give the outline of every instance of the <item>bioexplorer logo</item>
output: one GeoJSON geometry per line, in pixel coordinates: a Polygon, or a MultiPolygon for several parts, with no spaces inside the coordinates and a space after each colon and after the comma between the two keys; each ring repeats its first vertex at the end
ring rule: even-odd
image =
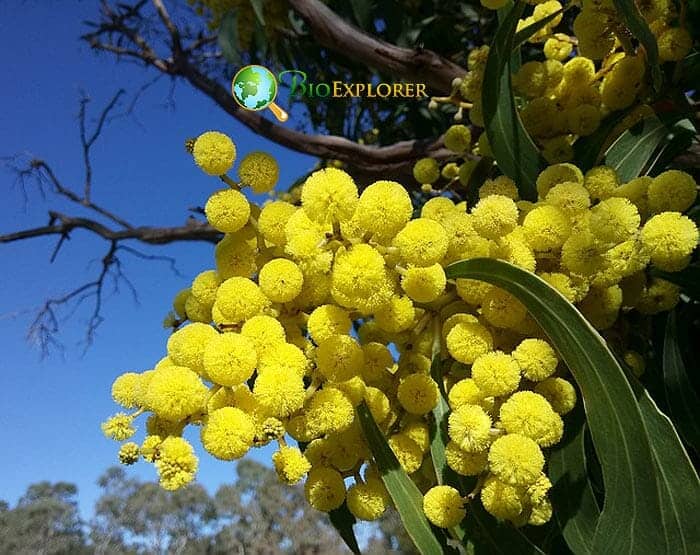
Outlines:
{"type": "Polygon", "coordinates": [[[238,71],[232,81],[232,94],[237,103],[244,109],[255,111],[270,109],[279,121],[284,122],[288,120],[288,114],[274,102],[278,91],[278,84],[285,82],[289,84],[291,95],[315,99],[335,99],[363,97],[376,99],[399,98],[409,98],[422,99],[428,97],[425,83],[349,83],[337,81],[313,83],[309,80],[306,72],[299,70],[284,70],[276,76],[267,68],[257,65],[248,65],[238,71]]]}

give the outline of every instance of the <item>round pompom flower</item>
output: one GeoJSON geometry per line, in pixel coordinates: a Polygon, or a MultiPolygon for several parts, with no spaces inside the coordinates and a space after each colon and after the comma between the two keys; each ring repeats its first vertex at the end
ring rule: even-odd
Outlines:
{"type": "Polygon", "coordinates": [[[207,343],[219,335],[217,331],[210,325],[202,323],[191,323],[179,329],[169,337],[167,344],[167,351],[169,357],[175,365],[187,367],[200,374],[204,374],[203,357],[207,343]]]}
{"type": "Polygon", "coordinates": [[[499,415],[501,426],[510,434],[519,434],[530,438],[542,447],[549,447],[559,442],[563,433],[563,421],[544,397],[531,391],[520,391],[515,393],[501,406],[499,415]]]}
{"type": "Polygon", "coordinates": [[[201,439],[203,447],[216,458],[228,461],[238,459],[245,455],[252,445],[255,434],[255,425],[252,419],[240,409],[232,407],[223,407],[209,414],[205,424],[201,430],[201,439]]]}
{"type": "Polygon", "coordinates": [[[482,314],[488,323],[497,328],[514,328],[526,318],[527,311],[524,305],[512,295],[502,289],[493,286],[485,295],[482,301],[482,314]]]}
{"type": "Polygon", "coordinates": [[[242,322],[257,315],[265,308],[269,306],[270,302],[260,289],[258,285],[249,279],[237,276],[228,279],[222,283],[217,292],[216,300],[214,305],[220,312],[223,318],[232,323],[237,323],[242,322]]]}
{"type": "Polygon", "coordinates": [[[490,417],[481,407],[474,405],[462,405],[452,412],[448,419],[448,432],[451,440],[455,442],[462,450],[469,452],[480,452],[485,450],[490,443],[491,437],[490,431],[492,422],[490,417]]]}
{"type": "Polygon", "coordinates": [[[137,462],[140,455],[140,451],[139,446],[133,442],[129,442],[122,445],[119,450],[118,455],[119,462],[124,465],[131,465],[137,462]]]}
{"type": "Polygon", "coordinates": [[[352,423],[354,419],[354,409],[353,405],[346,395],[336,388],[329,387],[319,390],[314,394],[309,403],[306,412],[306,425],[311,434],[315,437],[325,434],[340,432],[348,428],[352,423]]]}
{"type": "Polygon", "coordinates": [[[451,409],[454,410],[463,405],[467,404],[480,405],[486,396],[478,387],[472,378],[467,378],[457,382],[450,388],[448,398],[449,404],[451,409]]]}
{"type": "Polygon", "coordinates": [[[348,334],[352,325],[351,321],[346,310],[335,305],[327,304],[315,308],[308,318],[307,324],[307,328],[312,339],[318,344],[326,340],[335,335],[342,334],[348,334]]]}
{"type": "Polygon", "coordinates": [[[506,235],[515,229],[518,223],[518,209],[515,203],[512,199],[502,195],[491,195],[480,200],[471,212],[473,227],[483,237],[494,240],[506,235]]]}
{"type": "Polygon", "coordinates": [[[450,486],[444,485],[433,487],[425,493],[423,500],[423,510],[428,520],[436,526],[443,528],[449,528],[457,525],[466,517],[466,511],[463,506],[464,502],[458,490],[450,486]]]}
{"type": "Polygon", "coordinates": [[[353,515],[361,520],[370,521],[374,521],[383,515],[389,503],[389,501],[386,490],[382,482],[375,478],[369,478],[363,483],[357,483],[350,487],[347,492],[347,502],[348,508],[353,515]]]}
{"type": "Polygon", "coordinates": [[[264,265],[260,270],[258,280],[260,288],[265,295],[273,302],[283,303],[291,301],[299,295],[302,289],[303,281],[303,275],[297,264],[290,260],[283,258],[278,258],[272,260],[264,265]]]}
{"type": "Polygon", "coordinates": [[[618,176],[616,172],[613,168],[605,166],[598,166],[590,169],[585,175],[584,185],[589,191],[591,198],[598,200],[602,200],[611,196],[615,190],[620,184],[618,176]]]}
{"type": "Polygon", "coordinates": [[[140,388],[139,383],[142,375],[132,372],[128,372],[117,377],[113,383],[111,391],[113,400],[120,405],[128,409],[136,408],[142,401],[140,397],[140,388]]]}
{"type": "Polygon", "coordinates": [[[577,398],[576,392],[574,386],[568,381],[562,378],[556,377],[552,377],[544,380],[536,385],[534,391],[544,397],[550,404],[555,412],[561,415],[568,413],[574,408],[577,398]]]}
{"type": "Polygon", "coordinates": [[[448,128],[444,137],[444,143],[446,148],[457,154],[462,154],[469,150],[471,143],[471,131],[466,125],[456,124],[448,128]]]}
{"type": "Polygon", "coordinates": [[[405,227],[394,237],[394,245],[398,247],[401,258],[406,264],[422,267],[429,266],[438,262],[445,256],[448,246],[448,237],[444,227],[439,223],[433,220],[425,218],[418,218],[407,223],[405,227]]]}
{"type": "Polygon", "coordinates": [[[697,227],[693,221],[677,212],[664,212],[653,217],[646,222],[642,229],[640,237],[643,245],[649,250],[651,257],[651,262],[661,270],[672,272],[679,271],[687,266],[690,261],[690,255],[697,245],[699,236],[697,227]]]}
{"type": "Polygon", "coordinates": [[[428,200],[421,209],[421,218],[425,218],[440,222],[446,219],[451,214],[457,212],[454,202],[449,198],[441,196],[437,196],[428,200]]]}
{"type": "Polygon", "coordinates": [[[480,356],[490,351],[493,347],[493,339],[488,329],[479,323],[463,322],[459,322],[451,329],[447,335],[446,340],[447,347],[450,355],[458,361],[467,364],[471,364],[480,356]]]}
{"type": "Polygon", "coordinates": [[[134,418],[124,413],[120,412],[111,417],[101,425],[101,429],[106,437],[118,441],[123,441],[133,436],[136,431],[132,424],[134,418]]]}
{"type": "Polygon", "coordinates": [[[345,499],[346,494],[345,485],[341,474],[337,471],[331,468],[323,466],[311,468],[304,486],[305,496],[309,504],[314,508],[320,511],[329,512],[340,507],[345,499]]]}
{"type": "Polygon", "coordinates": [[[364,399],[374,420],[380,425],[388,416],[391,410],[390,402],[387,396],[380,389],[373,387],[366,387],[364,399]]]}
{"type": "Polygon", "coordinates": [[[345,381],[357,375],[361,372],[364,361],[364,354],[361,348],[353,338],[347,335],[335,335],[321,342],[317,350],[317,366],[320,373],[326,378],[332,381],[345,381]]]}
{"type": "Polygon", "coordinates": [[[284,246],[287,240],[285,230],[286,225],[293,214],[297,211],[297,207],[289,203],[282,201],[274,201],[264,205],[258,218],[258,230],[265,240],[274,245],[279,246],[284,246]]]}
{"type": "Polygon", "coordinates": [[[680,61],[689,53],[692,48],[693,42],[693,38],[687,29],[683,27],[671,27],[661,33],[657,40],[658,44],[659,58],[663,61],[680,61]]]}
{"type": "Polygon", "coordinates": [[[562,210],[554,206],[547,205],[543,205],[535,208],[526,215],[522,225],[525,231],[527,241],[534,251],[539,252],[550,252],[559,250],[571,233],[571,225],[569,220],[562,210]]]}
{"type": "Polygon", "coordinates": [[[146,406],[161,418],[170,421],[179,421],[190,415],[200,412],[204,408],[209,391],[197,374],[188,368],[177,366],[173,366],[154,372],[150,379],[146,396],[146,406]]]}
{"type": "Polygon", "coordinates": [[[358,193],[357,188],[351,176],[340,169],[329,167],[312,173],[305,182],[302,191],[302,206],[307,216],[313,221],[322,224],[345,221],[349,220],[353,215],[358,202],[358,193]]]}
{"type": "Polygon", "coordinates": [[[293,344],[285,342],[275,342],[274,344],[268,345],[264,352],[258,357],[258,374],[261,374],[271,369],[283,369],[294,373],[303,378],[306,373],[308,365],[308,360],[301,349],[293,344]]]}
{"type": "Polygon", "coordinates": [[[415,441],[405,434],[401,433],[397,433],[389,437],[388,443],[399,462],[402,468],[407,474],[411,474],[417,471],[420,467],[422,463],[424,454],[420,447],[415,441]]]}
{"type": "Polygon", "coordinates": [[[305,391],[303,380],[295,371],[284,368],[271,368],[257,376],[253,389],[253,395],[264,409],[268,415],[280,418],[285,418],[298,410],[304,405],[305,391]]]}
{"type": "Polygon", "coordinates": [[[190,294],[191,290],[188,288],[179,291],[175,296],[173,300],[173,308],[178,317],[182,318],[186,318],[185,305],[186,301],[190,294]]]}
{"type": "Polygon", "coordinates": [[[214,193],[208,200],[205,206],[205,215],[210,225],[219,231],[226,233],[232,233],[238,231],[247,223],[250,216],[250,204],[244,195],[239,191],[232,189],[223,189],[214,193]]]}
{"type": "Polygon", "coordinates": [[[591,209],[590,228],[596,238],[606,244],[618,244],[631,239],[639,227],[640,217],[636,207],[629,200],[619,197],[613,197],[602,201],[591,209]]]}
{"type": "Polygon", "coordinates": [[[211,381],[226,387],[231,387],[242,383],[250,378],[257,364],[257,355],[254,343],[246,337],[236,333],[225,333],[218,335],[207,343],[203,357],[203,363],[206,374],[211,381]]]}
{"type": "Polygon", "coordinates": [[[436,300],[444,292],[446,285],[446,278],[444,269],[440,264],[436,263],[427,267],[411,267],[404,271],[401,277],[401,286],[411,300],[426,303],[436,300]]]}
{"type": "Polygon", "coordinates": [[[558,359],[554,349],[545,341],[540,339],[530,338],[522,341],[511,354],[519,365],[524,377],[532,381],[541,381],[553,374],[558,363],[558,359]]]}
{"type": "Polygon", "coordinates": [[[426,157],[421,159],[416,162],[413,168],[413,175],[416,180],[417,181],[422,184],[431,184],[437,181],[440,176],[440,172],[438,163],[436,159],[426,157]]]}
{"type": "Polygon", "coordinates": [[[437,405],[439,398],[439,392],[438,387],[434,380],[428,375],[424,374],[412,374],[401,380],[397,392],[397,397],[403,408],[410,414],[422,415],[430,412],[437,405]]]}
{"type": "Polygon", "coordinates": [[[168,437],[157,446],[157,455],[155,459],[155,466],[159,475],[161,487],[167,490],[176,490],[185,486],[193,480],[198,466],[198,460],[191,445],[184,439],[180,437],[168,437]]]}
{"type": "Polygon", "coordinates": [[[364,312],[371,312],[390,301],[393,292],[384,259],[378,251],[369,245],[365,244],[357,244],[345,252],[336,254],[331,277],[331,292],[336,302],[342,306],[350,308],[356,308],[364,312]]]}
{"type": "Polygon", "coordinates": [[[247,320],[243,325],[241,329],[241,334],[252,341],[259,356],[271,347],[279,343],[285,342],[285,332],[283,327],[279,320],[270,316],[262,315],[257,315],[247,320]]]}
{"type": "Polygon", "coordinates": [[[689,208],[694,203],[697,196],[697,185],[691,174],[677,170],[668,170],[655,177],[648,187],[648,206],[651,213],[672,212],[683,212],[689,208]]]}
{"type": "Polygon", "coordinates": [[[490,471],[504,483],[516,486],[526,486],[536,481],[544,468],[544,457],[540,448],[536,442],[525,436],[517,434],[508,434],[495,440],[489,450],[488,459],[490,471]]]}
{"type": "MultiPolygon", "coordinates": [[[[405,331],[411,327],[415,319],[415,309],[412,300],[407,296],[393,295],[390,301],[375,311],[374,316],[376,324],[383,330],[390,333],[397,333],[405,331]]],[[[340,333],[347,333],[350,324],[348,319],[348,329],[340,333]]]]}
{"type": "Polygon", "coordinates": [[[584,212],[589,208],[591,203],[589,194],[587,190],[583,185],[573,182],[565,182],[553,186],[546,195],[545,200],[546,203],[557,207],[569,217],[574,217],[584,212]]]}
{"type": "Polygon", "coordinates": [[[472,366],[472,378],[478,387],[485,395],[494,396],[499,396],[509,394],[516,390],[520,382],[520,367],[513,357],[500,351],[495,351],[484,354],[478,357],[474,362],[472,366]]]}
{"type": "Polygon", "coordinates": [[[216,292],[221,282],[221,279],[216,270],[210,270],[199,273],[193,281],[190,290],[191,295],[201,303],[209,306],[213,305],[216,296],[216,292]]]}
{"type": "Polygon", "coordinates": [[[489,196],[496,195],[505,196],[515,201],[517,201],[519,197],[517,187],[512,179],[504,175],[502,175],[492,179],[487,179],[479,189],[479,198],[483,199],[489,196]]]}
{"type": "Polygon", "coordinates": [[[272,455],[272,460],[279,479],[285,484],[292,485],[300,481],[311,468],[311,464],[301,451],[296,447],[281,446],[279,450],[272,455]]]}
{"type": "Polygon", "coordinates": [[[540,199],[544,199],[552,188],[558,184],[569,182],[580,184],[584,184],[584,177],[580,169],[575,165],[568,163],[560,163],[548,167],[540,173],[536,181],[536,186],[540,199]]]}
{"type": "Polygon", "coordinates": [[[509,520],[513,521],[519,518],[523,510],[526,501],[525,496],[521,489],[504,483],[494,476],[489,474],[481,490],[480,497],[483,505],[486,511],[498,519],[503,520],[509,520]]]}
{"type": "Polygon", "coordinates": [[[411,200],[407,192],[400,184],[393,181],[377,181],[366,188],[360,196],[355,216],[361,228],[375,234],[381,239],[389,239],[395,236],[405,225],[410,220],[413,210],[411,200]]]}
{"type": "Polygon", "coordinates": [[[657,278],[652,278],[651,282],[643,291],[634,306],[640,313],[649,315],[671,310],[679,303],[680,288],[676,285],[668,281],[657,278]]]}
{"type": "Polygon", "coordinates": [[[482,473],[486,469],[488,460],[486,451],[472,453],[462,450],[456,442],[450,440],[445,448],[445,456],[448,466],[458,474],[465,476],[475,476],[482,473]]]}
{"type": "Polygon", "coordinates": [[[249,186],[254,192],[259,194],[268,192],[274,189],[279,177],[279,167],[274,157],[264,152],[251,152],[244,157],[239,164],[238,173],[242,186],[249,186]]]}
{"type": "Polygon", "coordinates": [[[232,140],[226,135],[222,133],[214,131],[209,131],[200,135],[195,141],[192,153],[196,164],[207,174],[215,176],[223,175],[231,169],[236,156],[236,149],[232,140]]]}

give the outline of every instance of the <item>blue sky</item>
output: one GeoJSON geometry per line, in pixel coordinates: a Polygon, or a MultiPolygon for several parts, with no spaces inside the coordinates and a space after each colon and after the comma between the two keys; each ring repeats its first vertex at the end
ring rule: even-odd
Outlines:
{"type": "MultiPolygon", "coordinates": [[[[0,444],[5,455],[0,458],[0,498],[14,503],[30,483],[42,480],[64,480],[78,484],[82,514],[88,515],[99,492],[94,482],[103,470],[116,462],[117,444],[103,438],[98,423],[117,410],[109,395],[112,378],[125,371],[149,369],[164,353],[167,335],[160,325],[173,295],[201,271],[213,267],[212,247],[204,243],[155,248],[139,247],[144,253],[174,256],[183,278],[173,274],[165,263],[140,261],[126,254],[122,257],[125,271],[138,290],[140,304],[135,305],[126,288],[106,298],[103,322],[92,347],[82,357],[82,345],[89,306],[61,323],[60,337],[66,348],[64,356],[56,353],[43,360],[26,339],[27,328],[41,303],[93,278],[109,245],[85,232],[75,232],[52,265],[48,262],[56,241],[53,237],[0,245],[1,286],[0,291],[0,444]]],[[[80,21],[96,16],[98,1],[6,0],[0,3],[0,48],[3,77],[0,117],[0,157],[25,152],[46,160],[65,184],[81,188],[83,172],[77,122],[79,91],[83,88],[93,100],[89,108],[95,115],[121,86],[133,92],[156,74],[137,65],[117,64],[108,56],[97,56],[77,38],[85,30],[80,21]]],[[[201,173],[183,150],[183,139],[208,129],[220,129],[233,137],[241,154],[265,148],[279,159],[283,187],[313,167],[315,160],[281,148],[260,138],[218,109],[211,101],[180,83],[175,90],[175,111],[163,107],[171,85],[163,79],[141,98],[133,118],[116,119],[108,126],[94,149],[94,200],[137,225],[180,225],[187,219],[187,207],[202,205],[219,183],[201,173]]],[[[43,199],[32,183],[28,183],[26,200],[12,173],[1,168],[3,201],[0,205],[0,234],[47,224],[49,208],[80,216],[81,209],[49,193],[43,199]]],[[[233,466],[200,454],[199,481],[211,490],[234,477],[233,466]]],[[[149,480],[156,475],[151,467],[141,462],[130,471],[149,480]]],[[[269,449],[252,455],[269,460],[269,449]]]]}

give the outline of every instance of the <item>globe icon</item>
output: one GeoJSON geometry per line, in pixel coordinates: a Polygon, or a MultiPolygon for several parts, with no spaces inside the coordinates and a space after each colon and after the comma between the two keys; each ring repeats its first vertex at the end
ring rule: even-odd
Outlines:
{"type": "Polygon", "coordinates": [[[288,117],[285,111],[274,103],[278,90],[276,78],[270,70],[260,65],[249,65],[240,69],[233,78],[231,89],[235,101],[245,110],[258,111],[269,108],[279,121],[285,121],[288,117]]]}

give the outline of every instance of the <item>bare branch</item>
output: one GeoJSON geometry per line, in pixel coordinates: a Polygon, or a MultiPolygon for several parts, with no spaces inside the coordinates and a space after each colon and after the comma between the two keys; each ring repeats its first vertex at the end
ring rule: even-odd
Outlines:
{"type": "MultiPolygon", "coordinates": [[[[140,13],[143,2],[129,10],[121,5],[118,12],[109,8],[103,9],[104,21],[92,25],[94,30],[82,36],[94,49],[136,59],[170,76],[183,78],[208,96],[226,112],[260,135],[295,151],[323,158],[343,161],[360,173],[374,176],[400,173],[420,158],[427,156],[442,158],[449,156],[449,152],[442,147],[442,139],[404,141],[383,147],[360,144],[346,138],[332,135],[306,134],[275,123],[263,117],[260,113],[244,110],[237,105],[227,88],[203,72],[196,62],[192,48],[202,42],[198,39],[190,46],[182,45],[181,34],[158,0],[152,0],[173,47],[171,52],[161,57],[139,31],[138,26],[148,17],[140,13]]],[[[352,33],[352,41],[364,42],[363,51],[369,52],[378,49],[373,56],[378,59],[388,52],[395,71],[402,76],[428,70],[427,77],[439,77],[437,88],[441,88],[455,76],[467,73],[462,68],[440,58],[435,53],[399,48],[359,32],[338,18],[333,12],[320,10],[317,2],[306,5],[302,2],[299,7],[305,7],[312,21],[326,26],[329,38],[335,33],[352,33]]]]}
{"type": "Polygon", "coordinates": [[[353,60],[398,77],[426,83],[437,91],[447,94],[451,91],[451,85],[454,78],[465,76],[467,70],[430,50],[402,48],[372,36],[345,21],[319,0],[289,0],[290,4],[306,22],[318,43],[353,60]]]}
{"type": "Polygon", "coordinates": [[[72,231],[79,229],[89,231],[109,241],[115,241],[135,240],[146,244],[159,245],[182,241],[200,241],[214,243],[221,239],[222,235],[207,224],[191,217],[184,226],[170,227],[159,227],[143,226],[120,230],[114,230],[95,220],[79,217],[73,217],[54,211],[49,211],[50,220],[48,225],[19,231],[0,236],[0,244],[44,236],[58,235],[62,237],[69,236],[72,231]]]}
{"type": "Polygon", "coordinates": [[[88,139],[86,125],[86,106],[90,102],[90,98],[83,92],[80,102],[79,117],[80,136],[83,154],[83,158],[85,167],[85,176],[84,193],[82,203],[90,203],[90,199],[92,182],[92,167],[90,157],[90,150],[101,133],[107,117],[125,91],[124,89],[119,89],[101,113],[98,119],[95,129],[88,139]]]}

